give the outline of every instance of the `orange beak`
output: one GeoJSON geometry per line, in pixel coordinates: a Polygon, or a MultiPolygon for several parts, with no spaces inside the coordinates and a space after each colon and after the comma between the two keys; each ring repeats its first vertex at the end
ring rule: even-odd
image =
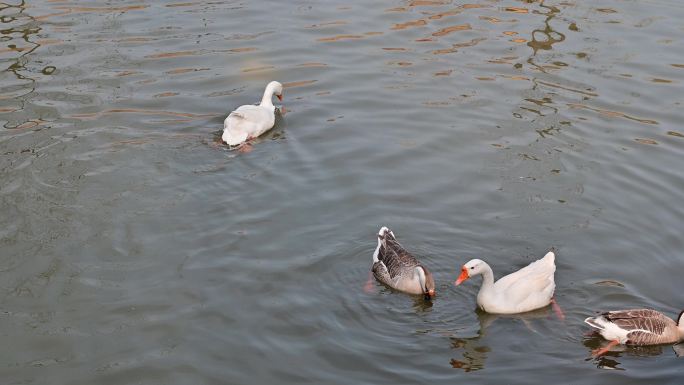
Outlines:
{"type": "Polygon", "coordinates": [[[455,285],[460,285],[461,283],[469,278],[470,278],[467,268],[464,265],[461,270],[461,273],[457,280],[455,281],[455,285]]]}
{"type": "Polygon", "coordinates": [[[283,96],[282,98],[282,94],[280,95],[276,95],[278,99],[278,100],[282,102],[283,96]]]}

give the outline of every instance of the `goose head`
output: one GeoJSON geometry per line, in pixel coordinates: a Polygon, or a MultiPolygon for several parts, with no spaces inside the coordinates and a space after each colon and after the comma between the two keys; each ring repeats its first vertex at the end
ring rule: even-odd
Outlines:
{"type": "Polygon", "coordinates": [[[281,83],[276,81],[272,81],[267,85],[267,89],[271,90],[272,95],[275,95],[278,99],[278,100],[282,102],[282,99],[283,87],[281,83]]]}
{"type": "Polygon", "coordinates": [[[484,273],[486,269],[487,264],[483,261],[478,259],[473,259],[463,265],[461,269],[461,273],[455,283],[457,285],[459,285],[466,280],[476,275],[484,273]]]}
{"type": "Polygon", "coordinates": [[[435,285],[433,277],[431,273],[427,269],[422,266],[418,266],[416,269],[421,287],[426,299],[429,299],[435,296],[435,285]]]}

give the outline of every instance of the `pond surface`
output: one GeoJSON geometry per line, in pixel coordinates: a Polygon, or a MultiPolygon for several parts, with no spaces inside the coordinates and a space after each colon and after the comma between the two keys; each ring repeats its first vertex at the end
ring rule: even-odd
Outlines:
{"type": "Polygon", "coordinates": [[[6,1],[0,5],[0,90],[0,332],[5,347],[0,354],[2,384],[422,384],[619,384],[634,383],[681,384],[684,365],[670,346],[618,349],[597,360],[589,355],[605,341],[587,334],[583,319],[601,310],[651,306],[673,317],[684,307],[684,204],[684,5],[679,1],[483,1],[468,3],[447,0],[337,1],[6,1]],[[473,257],[488,260],[499,278],[544,255],[552,247],[557,248],[557,298],[567,317],[561,321],[548,309],[516,317],[493,317],[474,311],[479,278],[454,287],[461,265],[473,257]],[[437,283],[437,297],[431,304],[374,283],[372,293],[364,290],[379,227],[389,225],[403,245],[431,268],[437,283]],[[254,142],[250,152],[231,151],[217,142],[225,115],[239,105],[257,102],[270,79],[285,83],[284,110],[272,131],[254,142]]]}

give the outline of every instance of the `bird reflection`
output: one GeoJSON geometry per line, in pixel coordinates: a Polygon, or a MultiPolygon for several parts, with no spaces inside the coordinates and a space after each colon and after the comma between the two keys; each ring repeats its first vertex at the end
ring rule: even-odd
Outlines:
{"type": "Polygon", "coordinates": [[[477,314],[481,329],[481,330],[485,330],[490,327],[493,322],[500,318],[517,319],[521,321],[529,330],[535,333],[539,333],[534,327],[532,321],[536,319],[546,319],[554,317],[551,305],[545,307],[524,313],[512,314],[492,314],[482,311],[481,309],[477,309],[477,314]]]}
{"type": "Polygon", "coordinates": [[[677,357],[684,357],[684,343],[680,343],[673,346],[673,349],[677,357]]]}
{"type": "Polygon", "coordinates": [[[427,312],[432,310],[433,302],[432,300],[427,300],[422,296],[412,296],[414,301],[413,307],[416,312],[427,312]]]}
{"type": "Polygon", "coordinates": [[[553,314],[551,306],[546,307],[529,312],[520,314],[504,314],[500,315],[487,313],[479,309],[476,312],[480,326],[476,336],[462,338],[450,337],[451,347],[454,349],[463,350],[462,357],[458,359],[454,358],[450,360],[451,367],[468,372],[484,369],[485,362],[491,349],[479,339],[485,336],[488,328],[499,318],[508,318],[519,319],[531,332],[538,333],[535,329],[532,321],[536,319],[545,319],[552,318],[553,314]]]}
{"type": "Polygon", "coordinates": [[[469,338],[462,338],[450,337],[452,348],[457,349],[464,349],[461,359],[451,358],[450,363],[453,368],[460,369],[466,372],[476,371],[484,368],[484,365],[487,358],[487,354],[492,350],[488,346],[481,344],[479,340],[483,334],[478,333],[478,336],[469,338]]]}
{"type": "MultiPolygon", "coordinates": [[[[604,369],[621,370],[625,369],[619,368],[620,362],[616,360],[623,355],[641,357],[649,357],[658,356],[664,353],[665,349],[668,345],[636,346],[616,345],[609,351],[598,357],[589,357],[586,361],[593,360],[598,368],[604,369]]],[[[589,350],[589,354],[593,351],[607,344],[607,342],[597,331],[593,331],[584,337],[583,343],[589,350]]],[[[684,344],[679,344],[672,347],[678,358],[684,355],[684,344]]]]}

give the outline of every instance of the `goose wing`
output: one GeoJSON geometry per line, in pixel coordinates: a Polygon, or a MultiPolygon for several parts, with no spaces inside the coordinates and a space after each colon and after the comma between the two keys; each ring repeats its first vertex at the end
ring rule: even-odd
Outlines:
{"type": "Polygon", "coordinates": [[[512,295],[526,295],[530,293],[543,291],[552,293],[555,288],[554,274],[556,269],[555,262],[555,256],[553,252],[548,252],[544,257],[513,273],[499,279],[495,284],[497,289],[512,295]]]}
{"type": "Polygon", "coordinates": [[[388,274],[392,279],[413,270],[419,263],[414,257],[399,244],[394,235],[388,228],[383,227],[378,235],[379,243],[377,251],[376,249],[377,260],[385,266],[388,274]]]}
{"type": "Polygon", "coordinates": [[[601,314],[608,321],[614,324],[624,330],[642,332],[659,335],[663,334],[666,329],[673,321],[658,311],[648,309],[636,309],[632,310],[609,311],[601,314]]]}
{"type": "Polygon", "coordinates": [[[240,130],[248,133],[250,137],[254,137],[258,136],[265,131],[273,126],[275,122],[275,113],[268,108],[262,106],[248,105],[244,105],[229,114],[224,123],[224,130],[240,130]]]}

